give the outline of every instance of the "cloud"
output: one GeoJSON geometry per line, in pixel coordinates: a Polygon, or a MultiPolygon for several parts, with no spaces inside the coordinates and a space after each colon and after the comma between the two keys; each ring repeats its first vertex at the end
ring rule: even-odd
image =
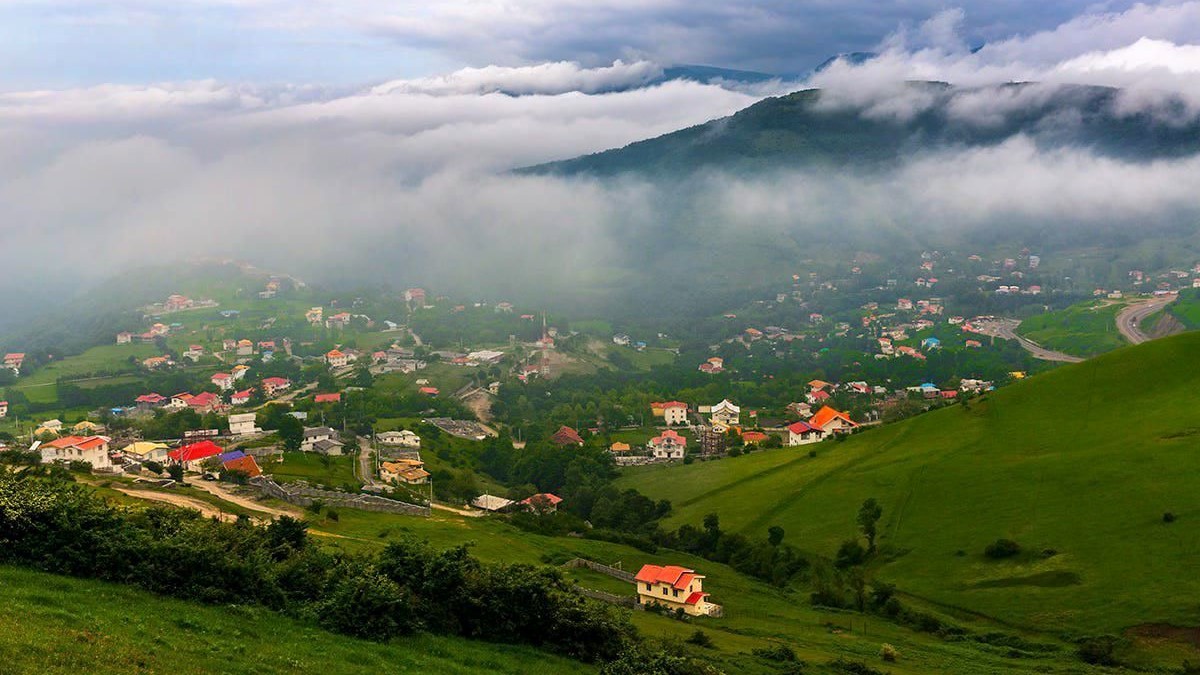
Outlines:
{"type": "Polygon", "coordinates": [[[403,93],[421,93],[434,95],[507,93],[512,95],[547,94],[558,94],[576,91],[587,95],[643,86],[662,76],[662,67],[644,60],[627,64],[619,60],[608,66],[593,68],[582,68],[577,62],[555,62],[522,67],[489,66],[482,68],[464,68],[446,76],[393,81],[374,87],[371,93],[380,94],[403,93]]]}

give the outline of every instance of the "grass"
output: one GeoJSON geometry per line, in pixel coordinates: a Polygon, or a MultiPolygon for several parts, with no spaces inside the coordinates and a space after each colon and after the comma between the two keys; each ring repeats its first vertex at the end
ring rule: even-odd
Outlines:
{"type": "MultiPolygon", "coordinates": [[[[721,461],[629,470],[620,485],[673,501],[676,509],[668,524],[698,523],[706,513],[718,513],[724,528],[758,538],[772,525],[781,525],[794,545],[830,557],[842,541],[856,536],[856,508],[867,497],[876,497],[885,509],[880,528],[881,556],[872,570],[878,577],[897,584],[903,592],[944,607],[977,613],[1008,625],[1055,634],[1121,633],[1140,624],[1200,625],[1200,611],[1192,600],[1200,591],[1200,510],[1194,497],[1200,487],[1193,450],[1200,431],[1194,393],[1200,382],[1200,367],[1192,357],[1200,348],[1200,334],[1184,334],[1121,350],[1009,386],[965,407],[955,406],[863,433],[844,442],[762,452],[721,461]],[[990,561],[982,553],[987,544],[1001,536],[1018,541],[1025,551],[1013,560],[990,561]],[[1162,513],[1175,512],[1176,522],[1164,524],[1162,513]]],[[[1156,661],[1154,645],[1144,640],[1126,657],[1136,664],[1156,661]]]]}
{"type": "Polygon", "coordinates": [[[1189,330],[1200,329],[1200,289],[1183,289],[1179,293],[1176,301],[1167,306],[1166,310],[1176,318],[1189,330]]]}
{"type": "Polygon", "coordinates": [[[360,484],[354,473],[354,464],[356,457],[351,455],[335,456],[325,456],[318,453],[294,452],[286,452],[282,454],[283,462],[273,463],[264,460],[263,472],[272,474],[277,482],[288,482],[304,480],[311,484],[338,487],[348,484],[356,485],[360,484]]]}
{"type": "Polygon", "coordinates": [[[468,674],[481,672],[550,674],[566,672],[593,672],[587,665],[528,648],[433,636],[410,637],[379,644],[337,635],[260,608],[207,606],[156,596],[125,586],[64,577],[0,565],[0,656],[6,673],[126,673],[137,672],[208,673],[362,673],[371,672],[468,674]]]}
{"type": "Polygon", "coordinates": [[[1124,303],[1114,303],[1103,300],[1089,300],[1063,309],[1035,316],[1023,321],[1017,330],[1018,334],[1047,348],[1078,356],[1092,356],[1116,349],[1126,344],[1116,327],[1116,316],[1124,307],[1124,303]]]}

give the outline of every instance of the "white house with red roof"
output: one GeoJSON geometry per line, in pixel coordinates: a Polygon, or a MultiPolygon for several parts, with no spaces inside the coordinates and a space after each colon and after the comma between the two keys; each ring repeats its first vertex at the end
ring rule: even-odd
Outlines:
{"type": "Polygon", "coordinates": [[[223,391],[227,391],[233,389],[234,383],[234,376],[228,373],[216,373],[211,378],[211,382],[216,386],[223,391]]]}
{"type": "Polygon", "coordinates": [[[112,469],[113,465],[109,455],[110,438],[103,436],[72,436],[58,438],[39,445],[42,463],[80,461],[88,463],[94,469],[112,469]]]}
{"type": "Polygon", "coordinates": [[[329,366],[337,368],[338,367],[345,367],[349,362],[349,358],[347,354],[337,349],[333,349],[326,353],[324,357],[329,366]]]}
{"type": "Polygon", "coordinates": [[[673,611],[679,609],[692,616],[720,616],[721,607],[708,601],[709,594],[702,590],[703,575],[696,574],[693,570],[678,566],[662,566],[647,564],[642,567],[635,577],[638,603],[643,606],[659,604],[673,611]]]}
{"type": "Polygon", "coordinates": [[[0,418],[5,418],[8,413],[8,402],[0,399],[0,418]]]}
{"type": "Polygon", "coordinates": [[[288,379],[280,377],[267,377],[262,380],[262,384],[266,397],[274,396],[278,393],[286,390],[290,388],[291,384],[288,379]]]}
{"type": "Polygon", "coordinates": [[[541,513],[551,513],[556,512],[558,506],[564,499],[552,493],[539,493],[523,500],[519,503],[525,506],[529,510],[541,513]]]}
{"type": "Polygon", "coordinates": [[[243,405],[248,404],[254,391],[254,388],[250,388],[245,390],[233,393],[230,400],[232,405],[243,405]]]}
{"type": "Polygon", "coordinates": [[[825,432],[821,429],[803,421],[798,421],[788,426],[787,429],[789,434],[787,445],[791,446],[795,446],[819,442],[823,439],[825,432]]]}
{"type": "Polygon", "coordinates": [[[19,374],[22,365],[25,357],[25,353],[7,353],[4,357],[4,366],[10,368],[15,373],[19,374]]]}
{"type": "Polygon", "coordinates": [[[197,471],[201,468],[200,464],[206,459],[220,455],[224,452],[222,448],[211,441],[206,440],[182,446],[168,453],[168,457],[173,461],[183,464],[188,470],[197,471]]]}
{"type": "Polygon", "coordinates": [[[687,404],[679,401],[670,401],[666,402],[651,402],[652,414],[656,417],[661,417],[666,425],[686,424],[688,408],[687,404]]]}
{"type": "Polygon", "coordinates": [[[853,421],[847,413],[835,409],[829,406],[823,406],[814,416],[808,420],[808,424],[820,429],[826,433],[849,433],[857,428],[858,424],[853,421]]]}
{"type": "Polygon", "coordinates": [[[686,452],[687,439],[683,437],[674,430],[668,429],[660,435],[649,440],[647,446],[655,459],[664,460],[683,459],[686,452]]]}

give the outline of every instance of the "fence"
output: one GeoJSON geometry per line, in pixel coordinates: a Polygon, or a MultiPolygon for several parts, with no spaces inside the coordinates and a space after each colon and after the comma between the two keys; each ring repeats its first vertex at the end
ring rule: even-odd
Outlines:
{"type": "Polygon", "coordinates": [[[313,488],[298,482],[282,486],[267,478],[260,478],[252,482],[265,494],[301,506],[309,506],[315,501],[320,501],[328,506],[360,509],[369,511],[395,513],[409,515],[430,516],[430,506],[412,504],[375,495],[357,494],[313,488]]]}
{"type": "Polygon", "coordinates": [[[564,564],[563,567],[570,568],[586,568],[618,579],[626,582],[633,583],[635,579],[635,575],[630,572],[582,558],[575,558],[564,564]]]}

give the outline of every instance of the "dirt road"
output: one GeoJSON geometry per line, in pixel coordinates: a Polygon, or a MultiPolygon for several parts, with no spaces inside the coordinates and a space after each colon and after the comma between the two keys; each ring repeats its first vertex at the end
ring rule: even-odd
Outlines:
{"type": "Polygon", "coordinates": [[[1153,339],[1143,331],[1140,325],[1143,320],[1162,309],[1177,298],[1176,293],[1132,302],[1119,312],[1116,318],[1117,328],[1124,338],[1132,344],[1139,344],[1153,339]]]}
{"type": "Polygon", "coordinates": [[[236,521],[236,515],[222,511],[213,505],[203,501],[183,495],[145,490],[137,490],[118,487],[114,487],[118,492],[135,498],[166,503],[175,506],[194,509],[206,517],[216,517],[224,521],[236,521]]]}
{"type": "Polygon", "coordinates": [[[191,487],[207,492],[222,500],[247,509],[261,513],[271,518],[281,516],[299,517],[303,514],[300,509],[296,508],[287,509],[265,505],[255,500],[238,495],[228,490],[223,486],[214,482],[197,480],[189,483],[191,487]]]}

